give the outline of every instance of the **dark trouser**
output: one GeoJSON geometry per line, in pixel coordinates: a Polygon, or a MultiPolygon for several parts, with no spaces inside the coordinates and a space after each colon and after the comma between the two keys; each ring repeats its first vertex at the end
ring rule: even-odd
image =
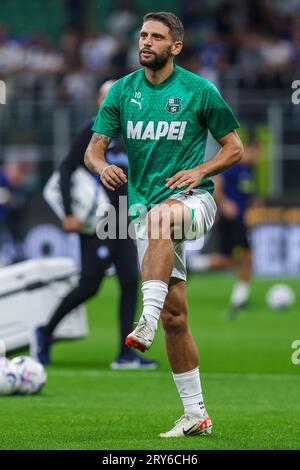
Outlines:
{"type": "Polygon", "coordinates": [[[241,221],[234,219],[229,219],[221,216],[219,220],[220,246],[220,252],[224,255],[230,257],[232,256],[232,253],[235,247],[240,247],[246,250],[250,249],[249,237],[247,228],[245,224],[241,221]]]}
{"type": "Polygon", "coordinates": [[[81,249],[82,269],[79,283],[62,301],[55,311],[47,325],[43,327],[43,332],[51,337],[56,327],[65,316],[73,309],[97,293],[101,283],[109,266],[113,263],[115,267],[121,290],[119,309],[120,335],[120,353],[124,353],[128,348],[124,343],[126,337],[132,330],[137,300],[138,275],[138,265],[136,247],[134,243],[131,239],[121,240],[99,240],[95,235],[80,235],[81,249]]]}

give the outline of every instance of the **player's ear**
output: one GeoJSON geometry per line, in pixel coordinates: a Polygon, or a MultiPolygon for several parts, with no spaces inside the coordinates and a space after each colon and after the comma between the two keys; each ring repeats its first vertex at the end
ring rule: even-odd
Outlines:
{"type": "Polygon", "coordinates": [[[183,43],[181,41],[177,41],[173,43],[172,48],[172,54],[175,56],[179,54],[180,54],[180,51],[181,53],[183,47],[183,43]]]}

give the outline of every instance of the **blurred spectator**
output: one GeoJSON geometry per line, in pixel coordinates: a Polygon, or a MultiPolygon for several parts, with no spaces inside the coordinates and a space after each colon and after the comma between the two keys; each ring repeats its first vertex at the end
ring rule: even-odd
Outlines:
{"type": "Polygon", "coordinates": [[[11,199],[11,191],[12,189],[11,184],[5,171],[4,168],[0,168],[0,227],[2,226],[3,227],[5,223],[7,217],[8,209],[11,199]]]}
{"type": "Polygon", "coordinates": [[[18,72],[29,72],[34,74],[47,73],[59,73],[62,69],[62,58],[59,53],[52,48],[48,39],[40,33],[31,33],[31,34],[18,39],[14,38],[9,38],[6,30],[0,27],[0,62],[1,76],[7,75],[18,72]]]}
{"type": "Polygon", "coordinates": [[[108,66],[111,59],[116,52],[118,48],[119,44],[118,40],[112,36],[101,31],[94,31],[88,33],[82,43],[81,48],[81,56],[84,66],[88,68],[91,71],[100,73],[104,74],[104,71],[108,66]]]}
{"type": "Polygon", "coordinates": [[[243,87],[252,88],[256,87],[258,78],[262,73],[264,66],[264,59],[262,53],[262,43],[263,39],[261,35],[254,31],[245,31],[239,33],[239,41],[240,47],[238,51],[237,56],[238,67],[240,75],[240,83],[243,87]]]}
{"type": "Polygon", "coordinates": [[[81,100],[87,100],[92,99],[95,94],[95,80],[91,73],[78,63],[78,66],[74,66],[73,68],[69,67],[66,71],[62,79],[61,86],[59,91],[59,95],[60,99],[70,101],[75,103],[81,100]]]}
{"type": "Polygon", "coordinates": [[[295,68],[295,72],[299,74],[300,70],[300,11],[299,14],[295,16],[293,20],[292,33],[292,43],[294,52],[293,57],[293,61],[295,68]]]}
{"type": "Polygon", "coordinates": [[[247,10],[247,2],[245,3],[239,0],[226,0],[221,2],[216,10],[215,14],[216,26],[218,31],[224,38],[227,37],[234,36],[236,30],[241,30],[246,28],[247,23],[248,19],[247,10]]]}
{"type": "Polygon", "coordinates": [[[20,71],[24,66],[24,53],[22,48],[20,44],[15,40],[10,38],[8,35],[7,29],[1,26],[0,31],[0,73],[2,78],[12,73],[20,71]]]}
{"type": "Polygon", "coordinates": [[[280,71],[285,69],[290,66],[292,58],[292,47],[290,42],[279,38],[273,35],[267,36],[262,45],[261,50],[262,57],[265,63],[265,67],[271,69],[275,71],[280,71]]]}
{"type": "Polygon", "coordinates": [[[185,0],[181,0],[180,5],[180,16],[184,25],[186,30],[188,30],[194,27],[198,27],[201,21],[204,17],[204,7],[203,2],[199,2],[198,0],[191,0],[187,1],[185,0]]]}
{"type": "Polygon", "coordinates": [[[271,88],[283,87],[290,83],[293,57],[293,50],[292,45],[289,41],[280,39],[274,35],[267,35],[262,44],[261,53],[264,63],[264,85],[271,88]]]}
{"type": "Polygon", "coordinates": [[[3,253],[1,256],[1,244],[5,243],[9,240],[13,239],[15,246],[15,261],[16,261],[23,257],[18,247],[19,242],[22,237],[22,213],[25,207],[27,200],[27,195],[26,184],[34,169],[32,162],[26,161],[10,161],[3,164],[0,168],[0,258],[3,258],[3,253]]]}
{"type": "Polygon", "coordinates": [[[84,28],[84,26],[86,19],[88,3],[86,0],[61,0],[66,9],[67,15],[69,19],[69,24],[74,28],[80,31],[84,28]]]}
{"type": "Polygon", "coordinates": [[[68,28],[63,31],[60,41],[61,51],[62,51],[65,70],[69,68],[77,67],[81,62],[81,57],[80,50],[81,42],[82,38],[80,33],[76,30],[72,28],[68,28]]]}
{"type": "Polygon", "coordinates": [[[218,33],[214,29],[210,27],[202,30],[202,42],[199,48],[198,54],[200,65],[198,72],[198,74],[208,79],[214,83],[218,87],[220,87],[220,74],[224,65],[225,65],[227,57],[226,58],[225,46],[222,42],[220,37],[218,33]]]}
{"type": "Polygon", "coordinates": [[[128,37],[131,32],[133,32],[138,20],[137,10],[137,6],[133,0],[118,0],[111,14],[108,19],[107,23],[107,27],[110,33],[115,36],[120,37],[128,37]]]}

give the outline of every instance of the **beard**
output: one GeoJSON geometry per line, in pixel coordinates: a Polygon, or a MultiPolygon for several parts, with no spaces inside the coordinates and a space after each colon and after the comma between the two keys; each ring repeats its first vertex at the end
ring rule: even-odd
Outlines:
{"type": "Polygon", "coordinates": [[[139,60],[141,65],[146,67],[154,71],[155,71],[159,70],[163,68],[167,62],[170,56],[171,46],[166,49],[160,54],[158,54],[151,50],[152,54],[151,58],[143,59],[141,55],[142,51],[139,52],[139,60]]]}

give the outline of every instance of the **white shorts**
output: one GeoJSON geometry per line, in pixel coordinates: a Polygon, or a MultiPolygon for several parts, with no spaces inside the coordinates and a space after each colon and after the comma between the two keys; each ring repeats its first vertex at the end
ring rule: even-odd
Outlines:
{"type": "MultiPolygon", "coordinates": [[[[194,189],[188,194],[180,192],[172,196],[170,199],[174,199],[182,202],[190,209],[192,216],[192,221],[191,226],[183,240],[174,241],[175,260],[173,269],[171,275],[171,277],[177,278],[186,281],[187,276],[184,244],[185,240],[194,240],[203,237],[211,228],[214,222],[217,208],[214,200],[210,193],[201,189],[194,189]]],[[[148,245],[146,222],[135,223],[136,240],[140,267],[142,264],[143,258],[148,245]]]]}

